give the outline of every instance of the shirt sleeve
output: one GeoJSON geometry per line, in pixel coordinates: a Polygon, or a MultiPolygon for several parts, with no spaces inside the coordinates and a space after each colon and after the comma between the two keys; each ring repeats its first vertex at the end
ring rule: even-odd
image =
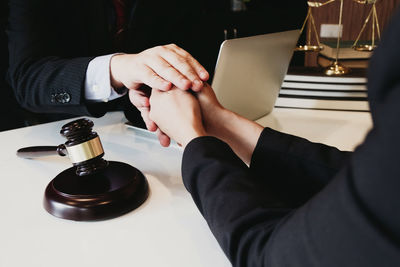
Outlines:
{"type": "Polygon", "coordinates": [[[107,102],[113,100],[122,96],[126,94],[127,90],[126,89],[119,93],[115,91],[111,85],[110,78],[110,59],[116,54],[109,54],[111,55],[100,56],[95,58],[89,62],[86,74],[85,85],[85,99],[89,101],[96,102],[107,102]]]}

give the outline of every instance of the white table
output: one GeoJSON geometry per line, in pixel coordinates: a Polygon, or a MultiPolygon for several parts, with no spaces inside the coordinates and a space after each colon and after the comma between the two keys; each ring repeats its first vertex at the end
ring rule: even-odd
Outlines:
{"type": "Polygon", "coordinates": [[[372,128],[372,120],[369,112],[338,111],[320,110],[294,109],[286,108],[275,108],[273,112],[267,116],[257,121],[262,125],[267,126],[279,131],[303,137],[314,142],[319,142],[333,146],[343,150],[353,151],[364,139],[365,135],[372,128]]]}
{"type": "MultiPolygon", "coordinates": [[[[12,130],[0,133],[0,165],[2,173],[0,177],[0,267],[27,266],[31,267],[40,266],[97,266],[171,266],[175,267],[216,266],[231,266],[182,183],[180,169],[182,150],[176,146],[167,149],[159,146],[156,140],[139,131],[128,129],[124,126],[125,119],[121,113],[116,112],[108,114],[102,118],[93,120],[106,152],[105,159],[125,162],[138,168],[144,173],[148,180],[151,192],[147,201],[138,209],[123,216],[111,220],[96,222],[76,222],[56,218],[48,214],[42,206],[43,194],[46,186],[57,174],[71,166],[68,158],[56,156],[33,160],[19,159],[15,153],[18,148],[36,145],[56,145],[66,142],[58,133],[65,121],[12,130]]],[[[364,137],[371,125],[369,113],[279,109],[275,109],[272,114],[258,121],[278,130],[302,136],[311,140],[335,145],[342,149],[352,150],[364,137]]]]}

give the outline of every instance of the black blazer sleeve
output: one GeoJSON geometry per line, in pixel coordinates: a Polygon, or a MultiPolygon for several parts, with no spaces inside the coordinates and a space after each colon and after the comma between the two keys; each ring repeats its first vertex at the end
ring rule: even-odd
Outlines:
{"type": "Polygon", "coordinates": [[[187,145],[183,157],[182,173],[184,182],[222,248],[234,266],[368,266],[398,266],[400,261],[400,178],[399,152],[400,148],[400,80],[397,66],[400,59],[398,50],[400,19],[399,10],[387,30],[371,60],[368,81],[368,94],[374,126],[363,143],[351,156],[342,154],[334,149],[266,129],[255,150],[250,169],[245,166],[225,143],[210,137],[197,138],[187,145]],[[302,199],[303,189],[309,195],[301,177],[323,184],[330,180],[326,185],[302,205],[296,207],[287,201],[291,194],[281,194],[286,182],[294,198],[302,199]],[[282,184],[274,182],[263,185],[259,182],[265,179],[275,181],[283,180],[282,184]],[[297,189],[301,193],[297,194],[293,185],[300,184],[297,189]],[[265,167],[256,166],[265,163],[265,167]]]}
{"type": "Polygon", "coordinates": [[[257,145],[251,159],[250,167],[253,177],[257,177],[258,181],[265,186],[274,188],[276,194],[277,194],[290,205],[297,206],[305,202],[322,189],[334,176],[349,159],[352,153],[339,151],[337,148],[328,146],[323,144],[313,143],[303,138],[278,132],[266,127],[261,134],[257,145]]]}
{"type": "Polygon", "coordinates": [[[182,173],[184,182],[222,248],[234,266],[364,266],[398,266],[400,262],[400,166],[399,162],[400,140],[400,80],[397,66],[400,59],[398,50],[400,19],[399,10],[387,30],[371,60],[368,81],[368,94],[374,126],[363,143],[351,156],[343,154],[334,149],[266,129],[255,150],[251,168],[247,169],[227,145],[215,138],[205,137],[195,139],[187,145],[183,157],[182,173]],[[282,186],[287,183],[290,192],[297,198],[295,185],[300,184],[297,189],[300,193],[308,190],[302,183],[303,178],[315,181],[323,188],[302,205],[294,208],[287,200],[291,194],[282,195],[282,186]],[[285,183],[272,183],[262,186],[259,181],[264,179],[278,181],[282,179],[285,183]],[[256,166],[264,163],[266,167],[256,166]]]}
{"type": "Polygon", "coordinates": [[[46,113],[65,113],[81,115],[91,115],[99,116],[105,113],[95,109],[91,112],[89,107],[85,101],[83,93],[86,70],[89,62],[94,56],[88,56],[87,38],[85,34],[85,18],[82,12],[85,8],[76,1],[52,1],[40,0],[36,1],[16,0],[10,0],[10,9],[8,35],[9,39],[9,57],[10,63],[8,77],[9,83],[13,88],[18,102],[25,108],[31,111],[46,113]]]}
{"type": "MultiPolygon", "coordinates": [[[[193,140],[184,150],[182,170],[184,183],[222,248],[234,266],[397,266],[400,261],[400,216],[397,216],[400,200],[397,191],[400,185],[400,171],[397,163],[383,173],[379,165],[386,160],[379,160],[380,155],[366,162],[362,155],[367,156],[377,149],[369,145],[377,142],[369,137],[365,145],[361,147],[349,161],[341,166],[340,170],[335,172],[330,182],[318,193],[300,207],[292,208],[279,196],[281,188],[263,187],[250,171],[225,143],[213,137],[202,137],[193,140]]],[[[278,173],[265,173],[264,177],[275,179],[286,178],[278,173]]],[[[320,150],[319,145],[308,144],[310,153],[320,150]]],[[[299,192],[304,188],[298,187],[299,192]]],[[[384,165],[390,165],[391,161],[384,165]]]]}

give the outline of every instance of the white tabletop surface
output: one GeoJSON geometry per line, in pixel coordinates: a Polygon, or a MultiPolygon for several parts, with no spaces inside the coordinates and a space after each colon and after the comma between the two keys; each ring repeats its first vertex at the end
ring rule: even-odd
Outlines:
{"type": "MultiPolygon", "coordinates": [[[[151,192],[147,201],[138,209],[115,219],[97,222],[76,222],[56,218],[47,213],[42,206],[43,194],[47,185],[57,174],[71,166],[67,157],[55,156],[32,160],[18,158],[15,153],[20,147],[42,145],[57,145],[67,141],[58,133],[65,121],[7,131],[0,133],[0,261],[0,267],[27,266],[31,267],[38,266],[119,266],[171,266],[175,267],[216,266],[231,266],[182,183],[180,169],[182,150],[176,146],[162,148],[152,136],[137,130],[127,129],[124,125],[125,120],[121,113],[113,112],[99,119],[93,119],[95,125],[94,129],[100,136],[105,152],[105,159],[124,162],[133,165],[144,173],[148,180],[151,192]]],[[[280,108],[258,122],[281,131],[299,135],[313,141],[326,143],[347,150],[351,150],[362,141],[371,124],[369,113],[284,109],[280,108]]]]}
{"type": "Polygon", "coordinates": [[[333,146],[343,150],[352,151],[364,140],[365,136],[372,126],[372,120],[369,112],[338,111],[320,110],[297,109],[283,108],[275,108],[273,112],[267,116],[257,121],[263,126],[267,126],[279,131],[303,137],[314,142],[319,142],[333,146]]]}

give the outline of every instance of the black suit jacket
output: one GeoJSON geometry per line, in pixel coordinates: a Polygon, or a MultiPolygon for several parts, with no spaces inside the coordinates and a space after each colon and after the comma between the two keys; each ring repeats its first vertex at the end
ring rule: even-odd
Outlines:
{"type": "MultiPolygon", "coordinates": [[[[190,50],[194,47],[193,43],[203,38],[197,28],[198,22],[202,13],[201,1],[172,1],[138,0],[129,20],[125,51],[114,51],[112,43],[112,10],[111,1],[105,0],[62,0],[58,1],[36,0],[10,0],[10,6],[9,31],[8,29],[10,58],[9,79],[19,102],[23,107],[36,112],[65,113],[100,116],[107,110],[106,105],[88,105],[85,101],[83,95],[83,89],[87,65],[94,57],[115,52],[137,53],[151,47],[174,42],[190,50]]],[[[207,48],[207,44],[215,45],[205,41],[204,46],[206,50],[212,50],[207,48]]],[[[197,52],[193,51],[195,57],[197,52]]]]}
{"type": "Polygon", "coordinates": [[[20,108],[14,96],[13,92],[11,88],[6,82],[6,74],[8,67],[8,56],[7,41],[6,28],[8,16],[8,1],[1,1],[0,4],[0,90],[1,94],[0,103],[0,131],[2,131],[16,128],[26,126],[28,121],[31,122],[31,118],[29,113],[20,108]]]}
{"type": "MultiPolygon", "coordinates": [[[[9,37],[10,65],[8,77],[19,103],[28,110],[39,112],[100,116],[110,109],[116,107],[115,103],[89,105],[85,102],[83,91],[86,71],[88,64],[94,57],[116,52],[137,53],[154,46],[175,43],[188,51],[212,74],[220,45],[224,37],[221,25],[224,21],[213,8],[225,8],[220,2],[229,3],[229,0],[137,0],[130,13],[125,49],[117,52],[113,47],[111,36],[113,21],[111,0],[10,0],[9,37]]],[[[282,23],[271,23],[268,31],[277,31],[300,26],[302,15],[294,16],[283,8],[284,4],[272,4],[265,15],[265,20],[273,20],[277,15],[279,9],[281,13],[282,23]],[[296,25],[293,25],[291,18],[295,18],[296,25]]],[[[125,97],[117,101],[118,106],[132,106],[125,97]]]]}
{"type": "Polygon", "coordinates": [[[335,148],[310,142],[304,139],[281,133],[267,128],[263,131],[253,154],[249,168],[235,155],[228,145],[212,137],[196,138],[184,150],[182,171],[184,183],[222,248],[234,266],[327,266],[400,266],[400,166],[399,162],[400,140],[400,78],[398,64],[400,57],[398,46],[400,39],[400,12],[397,12],[370,63],[368,91],[374,127],[354,153],[341,152],[335,148]]]}

